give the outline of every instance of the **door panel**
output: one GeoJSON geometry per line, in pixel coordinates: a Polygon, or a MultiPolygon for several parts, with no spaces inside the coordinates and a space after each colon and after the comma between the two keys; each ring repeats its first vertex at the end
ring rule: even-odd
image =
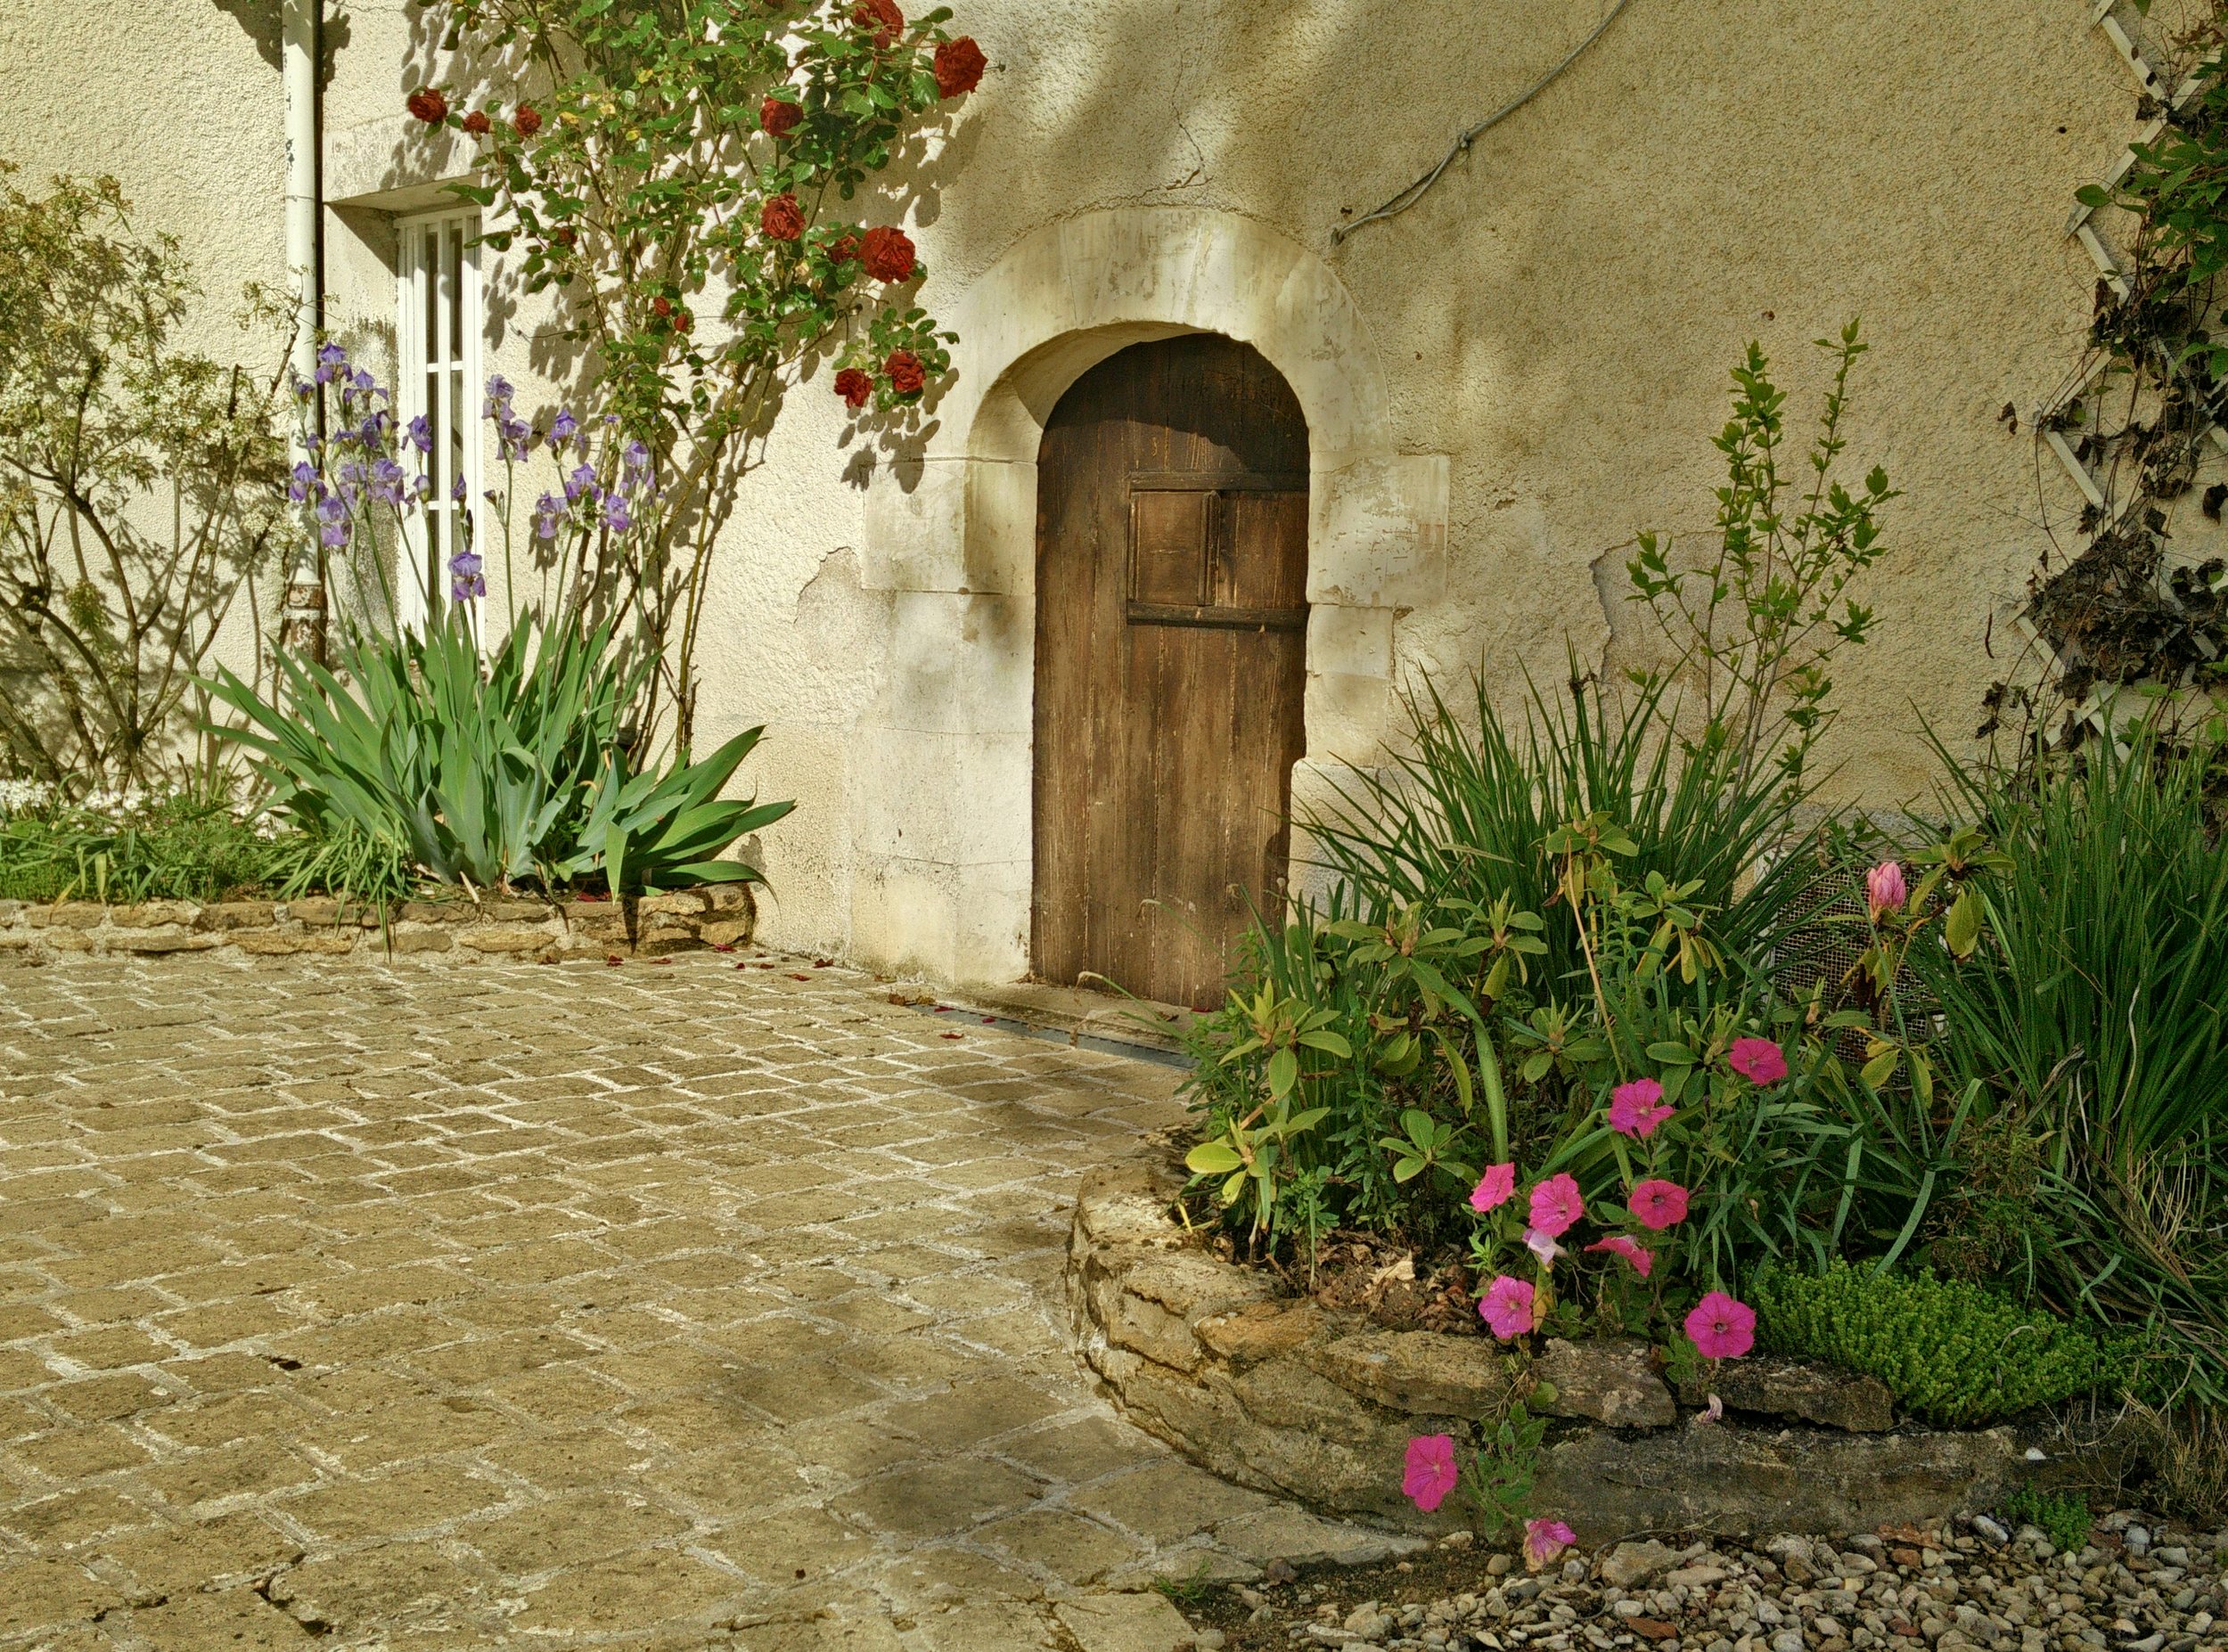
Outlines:
{"type": "Polygon", "coordinates": [[[1208,1008],[1221,1001],[1230,945],[1249,918],[1249,900],[1273,911],[1286,873],[1290,769],[1303,751],[1307,448],[1305,422],[1287,385],[1255,350],[1224,338],[1194,336],[1125,349],[1079,379],[1048,421],[1039,462],[1033,966],[1039,977],[1064,985],[1098,976],[1145,997],[1208,1008]]]}

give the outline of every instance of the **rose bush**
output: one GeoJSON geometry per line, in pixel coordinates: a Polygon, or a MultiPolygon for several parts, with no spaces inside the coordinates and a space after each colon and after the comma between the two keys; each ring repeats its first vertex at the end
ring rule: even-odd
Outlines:
{"type": "Polygon", "coordinates": [[[557,293],[562,325],[587,348],[589,381],[576,388],[650,452],[664,484],[616,584],[654,661],[650,716],[669,715],[684,749],[694,723],[696,647],[712,549],[788,393],[818,375],[853,413],[903,422],[949,367],[949,335],[911,299],[925,272],[911,240],[866,193],[880,175],[926,159],[925,139],[981,81],[987,60],[973,40],[948,34],[946,9],[909,19],[896,0],[692,0],[672,7],[612,7],[602,0],[414,0],[437,20],[454,61],[484,66],[477,84],[418,87],[406,101],[417,121],[458,131],[476,143],[480,175],[457,190],[488,213],[485,243],[511,255],[528,290],[557,293]]]}

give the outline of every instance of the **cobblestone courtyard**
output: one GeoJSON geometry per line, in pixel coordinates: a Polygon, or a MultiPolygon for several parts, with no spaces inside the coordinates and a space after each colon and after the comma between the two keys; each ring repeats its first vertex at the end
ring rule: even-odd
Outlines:
{"type": "Polygon", "coordinates": [[[456,968],[79,960],[0,969],[0,1646],[122,1648],[595,1646],[998,1652],[1006,1647],[1167,1648],[1181,1620],[1146,1583],[1289,1550],[1305,1517],[1200,1474],[1116,1419],[1078,1371],[1058,1285],[1076,1178],[1175,1116],[1172,1070],[901,1007],[864,976],[797,961],[698,956],[659,965],[456,968]]]}

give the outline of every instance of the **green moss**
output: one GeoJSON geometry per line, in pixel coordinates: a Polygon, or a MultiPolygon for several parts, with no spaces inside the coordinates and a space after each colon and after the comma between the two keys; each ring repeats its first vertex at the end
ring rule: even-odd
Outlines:
{"type": "Polygon", "coordinates": [[[2060,1552],[2076,1552],[2087,1543],[2093,1518],[2085,1500],[2077,1494],[2041,1492],[2031,1486],[2021,1486],[2005,1498],[1999,1511],[2006,1524],[2015,1531],[2022,1525],[2031,1525],[2040,1529],[2060,1552]]]}
{"type": "Polygon", "coordinates": [[[1758,1345],[1763,1351],[1814,1358],[1880,1378],[1903,1410],[1929,1423],[1954,1426],[1986,1423],[2038,1405],[2123,1381],[2126,1353],[2044,1312],[2022,1308],[2001,1294],[1975,1285],[1943,1280],[1931,1274],[1884,1275],[1837,1262],[1823,1275],[1801,1274],[1776,1266],[1756,1277],[1749,1293],[1758,1315],[1758,1345]]]}

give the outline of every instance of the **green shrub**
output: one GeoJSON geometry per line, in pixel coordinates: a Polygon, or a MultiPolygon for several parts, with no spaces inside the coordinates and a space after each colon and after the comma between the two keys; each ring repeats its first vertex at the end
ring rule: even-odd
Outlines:
{"type": "Polygon", "coordinates": [[[1999,1511],[2006,1524],[2015,1531],[2022,1525],[2031,1525],[2040,1529],[2060,1552],[2077,1552],[2087,1544],[2093,1518],[2085,1500],[2077,1494],[2044,1492],[2030,1486],[2020,1486],[2003,1500],[1999,1511]]]}
{"type": "Polygon", "coordinates": [[[220,797],[184,792],[161,795],[119,810],[48,804],[0,812],[0,899],[47,903],[69,898],[129,903],[154,900],[209,901],[248,895],[285,899],[316,892],[384,907],[408,896],[416,880],[405,855],[396,845],[343,828],[324,835],[262,830],[220,797]]]}
{"type": "Polygon", "coordinates": [[[69,898],[124,902],[175,899],[201,902],[259,887],[269,878],[273,845],[220,800],[177,793],[114,813],[61,805],[23,810],[0,817],[0,898],[45,903],[69,898]]]}
{"type": "Polygon", "coordinates": [[[1823,1274],[1807,1275],[1778,1267],[1765,1268],[1750,1283],[1759,1347],[1767,1352],[1814,1358],[1882,1380],[1902,1409],[1930,1423],[1955,1426],[1984,1423],[2123,1380],[2126,1353],[2045,1312],[2022,1309],[2003,1295],[1970,1284],[1943,1280],[1930,1272],[1891,1276],[1836,1262],[1823,1274]]]}

